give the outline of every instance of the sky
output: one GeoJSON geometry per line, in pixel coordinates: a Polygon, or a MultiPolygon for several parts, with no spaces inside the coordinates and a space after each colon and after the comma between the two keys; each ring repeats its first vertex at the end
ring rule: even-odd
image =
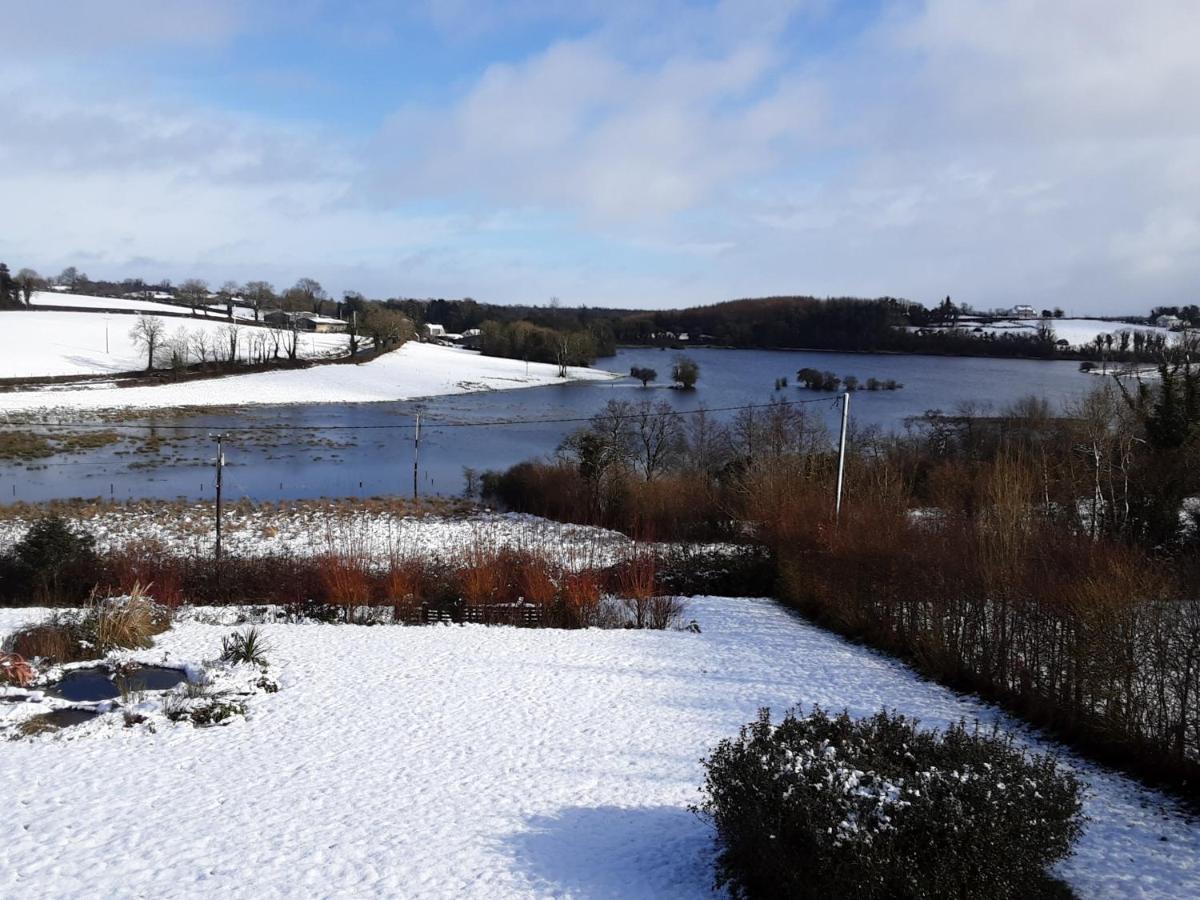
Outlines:
{"type": "Polygon", "coordinates": [[[54,3],[0,0],[5,49],[0,56],[0,260],[52,274],[71,264],[95,278],[269,280],[281,288],[313,276],[334,296],[353,289],[375,297],[469,297],[492,302],[660,308],[763,295],[896,296],[931,304],[947,295],[980,308],[1027,303],[1083,314],[1137,313],[1200,299],[1200,5],[1191,0],[744,0],[735,3],[673,0],[456,0],[392,3],[375,0],[160,0],[60,0],[54,3]]]}

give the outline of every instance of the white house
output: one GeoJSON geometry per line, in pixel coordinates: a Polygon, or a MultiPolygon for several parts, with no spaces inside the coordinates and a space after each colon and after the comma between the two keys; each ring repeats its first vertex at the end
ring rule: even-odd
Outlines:
{"type": "Polygon", "coordinates": [[[1033,318],[1037,316],[1036,310],[1031,305],[1017,305],[1012,308],[1010,315],[1016,318],[1033,318]]]}
{"type": "Polygon", "coordinates": [[[444,326],[439,324],[425,324],[422,328],[423,336],[428,340],[435,340],[444,338],[446,335],[446,330],[444,326]]]}
{"type": "Polygon", "coordinates": [[[1183,326],[1183,321],[1175,315],[1158,315],[1154,320],[1154,324],[1160,328],[1171,329],[1183,326]]]}

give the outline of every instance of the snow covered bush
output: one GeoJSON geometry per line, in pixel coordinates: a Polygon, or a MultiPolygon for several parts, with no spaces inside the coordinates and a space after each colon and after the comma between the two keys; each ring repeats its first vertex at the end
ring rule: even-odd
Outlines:
{"type": "Polygon", "coordinates": [[[727,885],[735,896],[810,898],[853,896],[858,898],[1025,897],[1060,894],[1046,868],[1069,854],[1081,830],[1080,785],[1073,775],[1060,771],[1053,757],[1025,755],[1006,734],[957,724],[942,733],[918,729],[915,721],[884,711],[862,721],[814,708],[807,716],[789,712],[777,726],[765,710],[734,739],[722,741],[706,761],[705,801],[696,809],[715,824],[722,847],[717,863],[719,884],[727,885]]]}

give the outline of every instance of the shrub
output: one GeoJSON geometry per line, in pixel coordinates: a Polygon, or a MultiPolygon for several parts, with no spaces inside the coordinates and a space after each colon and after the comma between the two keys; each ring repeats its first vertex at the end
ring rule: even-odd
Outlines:
{"type": "Polygon", "coordinates": [[[21,540],[14,545],[5,565],[5,593],[17,602],[44,603],[76,602],[85,598],[94,583],[96,555],[94,536],[73,528],[60,516],[48,516],[33,523],[21,540]]]}
{"type": "Polygon", "coordinates": [[[631,626],[639,629],[647,627],[651,616],[652,601],[657,594],[657,562],[654,551],[635,547],[622,562],[615,573],[616,588],[632,619],[631,626]]]}
{"type": "Polygon", "coordinates": [[[391,602],[394,620],[414,624],[420,621],[421,603],[425,595],[428,577],[424,563],[417,558],[405,559],[396,557],[391,560],[383,578],[383,587],[385,599],[391,602]]]}
{"type": "Polygon", "coordinates": [[[776,569],[772,556],[765,548],[757,545],[741,545],[726,547],[708,547],[684,544],[669,547],[659,554],[657,577],[662,589],[678,596],[712,596],[760,597],[771,596],[774,590],[776,569]]]}
{"type": "Polygon", "coordinates": [[[0,653],[0,684],[21,687],[26,687],[34,681],[35,674],[31,665],[20,654],[0,653]]]}
{"type": "Polygon", "coordinates": [[[321,579],[328,601],[343,608],[346,622],[353,622],[356,608],[369,605],[372,598],[372,586],[370,573],[364,560],[351,556],[328,554],[321,559],[320,568],[321,579]]]}
{"type": "Polygon", "coordinates": [[[916,722],[886,711],[856,722],[845,713],[832,718],[816,706],[808,716],[789,712],[779,725],[773,725],[766,709],[734,739],[721,742],[707,760],[703,803],[696,810],[714,821],[722,846],[718,860],[718,884],[728,885],[736,896],[814,898],[853,896],[860,898],[1005,897],[1041,896],[1052,890],[1046,867],[1067,856],[1081,831],[1080,784],[1072,774],[1061,772],[1052,756],[1027,756],[1003,733],[956,725],[942,733],[917,729],[916,722]]]}
{"type": "Polygon", "coordinates": [[[170,613],[136,590],[130,596],[110,598],[92,603],[81,611],[62,612],[52,615],[47,621],[23,627],[12,634],[4,642],[4,650],[29,659],[37,658],[62,663],[102,657],[114,649],[142,649],[150,646],[153,636],[167,630],[171,621],[170,613]]]}
{"type": "Polygon", "coordinates": [[[599,575],[594,570],[584,570],[579,572],[569,573],[564,576],[562,585],[563,625],[567,627],[586,627],[599,624],[599,616],[602,587],[599,575]]]}
{"type": "Polygon", "coordinates": [[[244,663],[266,668],[268,664],[265,654],[271,649],[265,642],[259,630],[255,627],[251,627],[243,631],[235,632],[222,639],[222,651],[221,660],[235,664],[244,663]]]}
{"type": "Polygon", "coordinates": [[[40,659],[57,663],[71,662],[85,659],[87,652],[77,618],[57,615],[46,622],[25,626],[10,634],[4,641],[4,650],[27,659],[40,659]]]}
{"type": "Polygon", "coordinates": [[[169,612],[144,595],[139,586],[135,585],[128,596],[111,598],[92,603],[84,610],[80,624],[84,639],[97,654],[104,655],[114,648],[141,649],[150,646],[153,636],[164,631],[170,626],[171,618],[169,612]]]}

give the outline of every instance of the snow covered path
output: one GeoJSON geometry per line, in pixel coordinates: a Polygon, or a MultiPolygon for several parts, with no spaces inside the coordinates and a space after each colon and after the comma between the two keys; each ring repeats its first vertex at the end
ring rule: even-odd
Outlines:
{"type": "MultiPolygon", "coordinates": [[[[390,401],[490,390],[560,384],[566,380],[609,380],[620,376],[592,368],[568,368],[568,379],[560,378],[556,365],[482,356],[477,352],[414,341],[366,363],[324,365],[306,369],[266,372],[154,386],[84,388],[70,387],[0,393],[0,413],[48,409],[91,410],[125,408],[155,408],[299,404],[304,403],[356,403],[390,401]]],[[[319,335],[314,337],[343,339],[341,335],[319,335]]],[[[301,341],[316,339],[306,333],[301,341]]],[[[35,313],[12,313],[29,317],[35,313]]]]}
{"type": "MultiPolygon", "coordinates": [[[[274,897],[287,895],[445,897],[702,897],[711,895],[711,833],[685,807],[698,798],[701,755],[766,705],[778,711],[801,700],[866,715],[886,703],[936,726],[964,717],[992,720],[992,710],[924,681],[899,665],[806,624],[772,602],[707,598],[690,601],[687,617],[699,620],[704,632],[534,631],[476,626],[427,628],[267,625],[279,694],[255,696],[248,720],[205,731],[174,725],[150,734],[100,720],[59,736],[0,743],[0,791],[7,809],[0,821],[0,896],[274,897]]],[[[1163,798],[1120,777],[1085,767],[1092,824],[1062,873],[1084,897],[1200,897],[1200,825],[1181,816],[1163,798]]],[[[188,622],[157,639],[175,660],[213,657],[227,628],[188,622]]],[[[0,609],[0,633],[28,619],[27,611],[0,609]]]]}

